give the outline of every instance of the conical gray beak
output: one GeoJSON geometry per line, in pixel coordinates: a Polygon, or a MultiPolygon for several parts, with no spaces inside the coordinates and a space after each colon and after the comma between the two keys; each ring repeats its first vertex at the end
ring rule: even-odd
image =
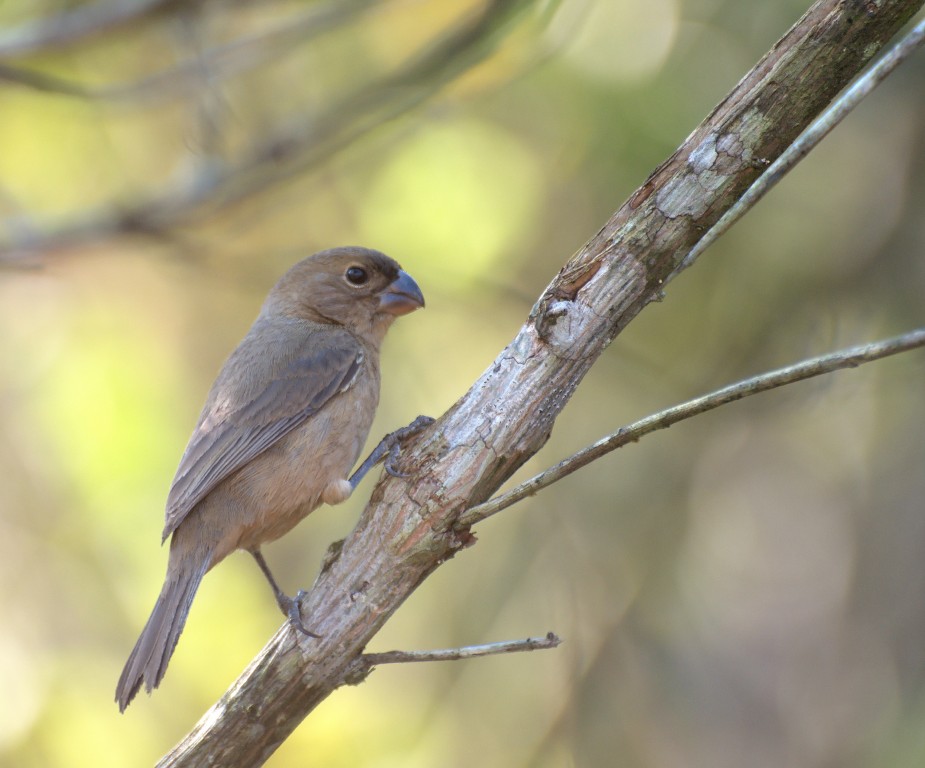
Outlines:
{"type": "Polygon", "coordinates": [[[406,314],[425,306],[424,296],[417,284],[412,277],[401,269],[397,277],[380,296],[379,305],[379,310],[396,316],[406,314]]]}

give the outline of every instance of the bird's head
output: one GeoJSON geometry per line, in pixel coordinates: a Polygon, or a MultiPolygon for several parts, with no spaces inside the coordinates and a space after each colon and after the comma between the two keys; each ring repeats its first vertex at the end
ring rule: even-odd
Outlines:
{"type": "Polygon", "coordinates": [[[269,294],[262,311],[264,315],[296,317],[317,322],[341,325],[371,341],[380,341],[395,318],[423,307],[424,298],[417,284],[393,259],[378,251],[359,247],[341,247],[320,252],[297,263],[284,274],[269,294]]]}

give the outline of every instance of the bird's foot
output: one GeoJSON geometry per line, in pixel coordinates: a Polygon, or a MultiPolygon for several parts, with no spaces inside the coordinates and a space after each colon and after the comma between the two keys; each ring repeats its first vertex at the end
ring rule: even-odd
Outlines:
{"type": "Polygon", "coordinates": [[[416,418],[412,423],[387,435],[383,440],[388,446],[388,452],[383,465],[386,472],[391,476],[405,479],[408,475],[399,471],[394,467],[398,459],[404,442],[415,436],[434,423],[435,418],[422,415],[416,418]]]}
{"type": "Polygon", "coordinates": [[[406,441],[415,436],[434,423],[435,419],[428,416],[421,415],[408,425],[386,435],[380,442],[370,455],[350,478],[349,482],[354,489],[369,470],[381,461],[385,460],[384,467],[386,472],[393,477],[403,478],[407,476],[396,469],[395,464],[399,457],[401,449],[406,441]]]}
{"type": "Polygon", "coordinates": [[[285,595],[280,595],[278,599],[279,605],[284,614],[288,617],[290,625],[297,631],[309,637],[320,639],[322,636],[310,630],[304,625],[302,617],[302,601],[308,593],[303,590],[299,590],[295,597],[291,598],[285,595]]]}
{"type": "Polygon", "coordinates": [[[259,549],[254,549],[250,552],[268,581],[280,610],[288,619],[294,629],[310,637],[317,638],[321,636],[307,629],[304,625],[301,611],[302,601],[307,594],[304,590],[300,590],[294,598],[287,596],[278,585],[263,556],[259,549]]]}

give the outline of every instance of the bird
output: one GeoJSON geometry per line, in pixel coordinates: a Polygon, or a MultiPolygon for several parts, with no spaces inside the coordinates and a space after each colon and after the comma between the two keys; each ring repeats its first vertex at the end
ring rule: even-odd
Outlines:
{"type": "Polygon", "coordinates": [[[380,382],[380,346],[394,319],[425,306],[418,283],[395,261],[377,250],[350,246],[321,251],[298,262],[283,275],[269,293],[248,333],[225,361],[212,387],[168,493],[162,542],[170,538],[168,565],[164,584],[150,616],[121,673],[114,696],[122,713],[143,685],[149,694],[159,685],[182,632],[196,592],[205,573],[238,548],[250,552],[268,580],[281,609],[302,631],[300,606],[279,588],[261,553],[261,546],[284,535],[321,504],[337,504],[349,498],[374,456],[349,480],[348,474],[360,455],[378,405],[380,382]]]}

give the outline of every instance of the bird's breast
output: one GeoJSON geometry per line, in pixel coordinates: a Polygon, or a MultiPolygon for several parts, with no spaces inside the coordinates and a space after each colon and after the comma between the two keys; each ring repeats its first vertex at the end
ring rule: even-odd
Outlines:
{"type": "Polygon", "coordinates": [[[236,547],[249,548],[280,537],[321,504],[324,491],[332,481],[347,478],[356,462],[368,436],[378,400],[378,383],[373,377],[360,375],[350,389],[334,397],[301,425],[275,443],[239,471],[233,482],[248,498],[237,508],[247,519],[243,521],[242,534],[236,547]]]}

